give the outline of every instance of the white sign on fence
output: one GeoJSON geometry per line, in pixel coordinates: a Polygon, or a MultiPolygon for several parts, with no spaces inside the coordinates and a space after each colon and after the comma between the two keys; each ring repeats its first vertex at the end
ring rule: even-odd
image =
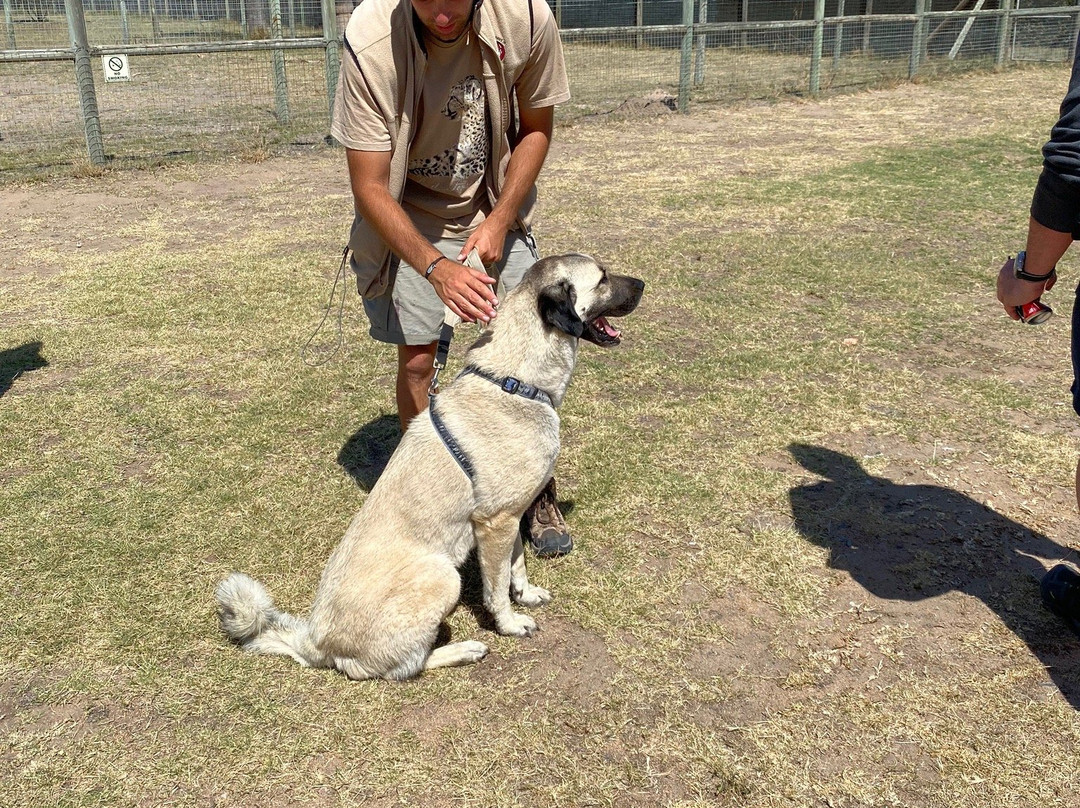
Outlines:
{"type": "Polygon", "coordinates": [[[114,54],[102,56],[102,60],[105,82],[126,81],[131,80],[127,55],[114,54]]]}

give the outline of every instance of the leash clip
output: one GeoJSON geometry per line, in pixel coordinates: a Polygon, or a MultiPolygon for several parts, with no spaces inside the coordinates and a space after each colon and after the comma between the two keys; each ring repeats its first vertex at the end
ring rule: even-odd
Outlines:
{"type": "Polygon", "coordinates": [[[437,395],[439,392],[439,384],[438,382],[440,373],[444,366],[437,360],[433,363],[434,373],[428,389],[428,393],[429,397],[437,395]]]}

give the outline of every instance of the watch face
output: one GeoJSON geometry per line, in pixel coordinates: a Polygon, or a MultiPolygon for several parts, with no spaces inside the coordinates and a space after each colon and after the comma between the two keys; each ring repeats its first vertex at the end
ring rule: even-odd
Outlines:
{"type": "Polygon", "coordinates": [[[1014,273],[1019,273],[1024,271],[1024,267],[1026,255],[1026,251],[1020,251],[1017,256],[1014,263],[1014,273]]]}

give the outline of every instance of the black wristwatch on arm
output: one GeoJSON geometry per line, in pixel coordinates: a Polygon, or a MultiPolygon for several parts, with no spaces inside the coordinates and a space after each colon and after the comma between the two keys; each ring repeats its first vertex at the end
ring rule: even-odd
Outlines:
{"type": "Polygon", "coordinates": [[[1018,254],[1014,262],[1014,268],[1013,273],[1015,278],[1022,280],[1034,282],[1045,282],[1055,275],[1056,271],[1056,266],[1052,267],[1050,271],[1042,275],[1036,275],[1029,273],[1024,270],[1026,255],[1026,251],[1021,250],[1018,254]]]}

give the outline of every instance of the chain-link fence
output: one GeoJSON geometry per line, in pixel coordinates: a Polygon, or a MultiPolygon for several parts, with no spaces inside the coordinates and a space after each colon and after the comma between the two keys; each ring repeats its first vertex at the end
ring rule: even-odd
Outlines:
{"type": "MultiPolygon", "coordinates": [[[[263,149],[277,143],[311,144],[325,142],[339,57],[339,32],[353,4],[347,0],[264,0],[3,0],[4,23],[0,61],[0,173],[59,164],[153,159],[176,153],[263,149]]],[[[660,105],[685,111],[693,104],[838,91],[1023,61],[1068,62],[1080,28],[1080,7],[1055,0],[549,0],[562,32],[574,100],[558,110],[561,118],[632,113],[660,105]]]]}

